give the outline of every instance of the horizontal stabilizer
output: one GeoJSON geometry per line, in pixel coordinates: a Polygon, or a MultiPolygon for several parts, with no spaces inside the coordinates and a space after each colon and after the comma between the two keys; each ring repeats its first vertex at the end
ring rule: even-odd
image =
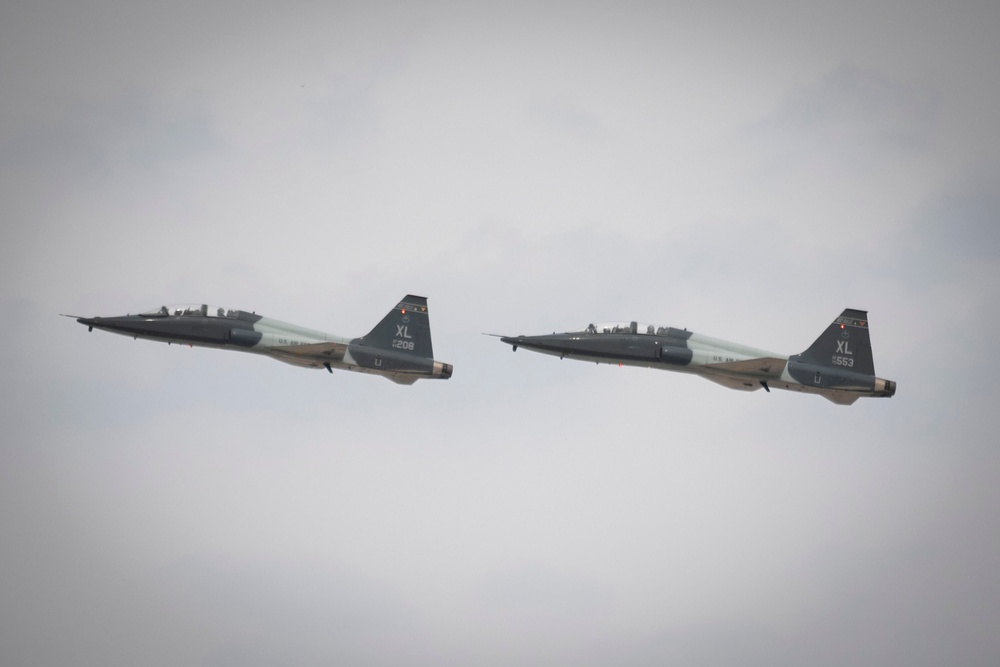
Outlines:
{"type": "Polygon", "coordinates": [[[412,385],[420,378],[416,375],[403,373],[387,373],[383,376],[395,383],[402,385],[412,385]]]}
{"type": "Polygon", "coordinates": [[[844,392],[818,392],[824,397],[836,404],[841,405],[852,405],[860,396],[860,394],[844,392]]]}

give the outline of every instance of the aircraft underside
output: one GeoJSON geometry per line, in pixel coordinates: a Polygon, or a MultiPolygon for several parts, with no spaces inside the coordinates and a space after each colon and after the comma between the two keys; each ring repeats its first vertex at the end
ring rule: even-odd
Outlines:
{"type": "Polygon", "coordinates": [[[625,366],[646,367],[698,375],[727,388],[743,391],[778,389],[820,395],[838,404],[850,405],[863,396],[892,396],[895,392],[895,382],[875,377],[865,312],[846,309],[803,354],[787,356],[674,328],[639,325],[635,322],[590,325],[583,331],[533,336],[502,336],[501,340],[516,350],[521,348],[562,358],[625,366]]]}
{"type": "Polygon", "coordinates": [[[453,369],[452,365],[434,360],[425,298],[408,295],[365,336],[349,339],[264,317],[244,311],[212,307],[205,305],[163,307],[137,315],[76,319],[91,330],[95,328],[127,336],[175,344],[239,351],[263,355],[300,367],[329,370],[337,369],[380,375],[400,384],[411,384],[422,378],[450,378],[453,369]]]}

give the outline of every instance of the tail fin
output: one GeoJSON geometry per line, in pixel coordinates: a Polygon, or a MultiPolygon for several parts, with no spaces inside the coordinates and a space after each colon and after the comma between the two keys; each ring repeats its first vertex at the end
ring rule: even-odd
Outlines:
{"type": "Polygon", "coordinates": [[[874,376],[874,366],[868,326],[867,311],[851,309],[845,309],[806,351],[799,355],[800,360],[820,366],[834,367],[874,376]]]}
{"type": "Polygon", "coordinates": [[[421,357],[433,359],[433,354],[426,297],[407,295],[367,335],[361,338],[361,342],[367,346],[392,350],[421,357]]]}

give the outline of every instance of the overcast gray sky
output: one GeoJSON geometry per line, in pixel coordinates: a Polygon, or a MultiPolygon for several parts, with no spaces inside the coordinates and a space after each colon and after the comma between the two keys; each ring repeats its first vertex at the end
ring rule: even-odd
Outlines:
{"type": "Polygon", "coordinates": [[[83,3],[12,0],[0,6],[0,305],[4,314],[0,408],[0,663],[7,665],[620,665],[996,665],[1000,660],[1000,500],[995,336],[1000,303],[1000,6],[994,2],[542,3],[83,3]],[[511,350],[483,333],[548,333],[620,318],[667,324],[780,352],[799,353],[846,307],[869,309],[877,373],[900,383],[895,399],[863,399],[850,408],[787,392],[744,394],[681,375],[568,362],[511,350]],[[115,315],[182,301],[236,307],[345,336],[364,335],[406,292],[428,296],[437,358],[455,365],[454,378],[401,387],[376,377],[308,371],[261,358],[93,334],[58,313],[115,315]]]}

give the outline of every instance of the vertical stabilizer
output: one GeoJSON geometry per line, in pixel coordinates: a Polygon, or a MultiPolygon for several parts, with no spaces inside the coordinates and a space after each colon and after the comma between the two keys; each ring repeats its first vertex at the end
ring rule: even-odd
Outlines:
{"type": "Polygon", "coordinates": [[[848,370],[861,374],[875,376],[874,366],[868,326],[867,311],[851,309],[845,309],[807,350],[799,355],[799,361],[812,364],[848,370]]]}
{"type": "Polygon", "coordinates": [[[360,343],[366,346],[385,349],[421,357],[432,359],[433,354],[426,297],[407,295],[368,334],[360,339],[360,343]]]}

